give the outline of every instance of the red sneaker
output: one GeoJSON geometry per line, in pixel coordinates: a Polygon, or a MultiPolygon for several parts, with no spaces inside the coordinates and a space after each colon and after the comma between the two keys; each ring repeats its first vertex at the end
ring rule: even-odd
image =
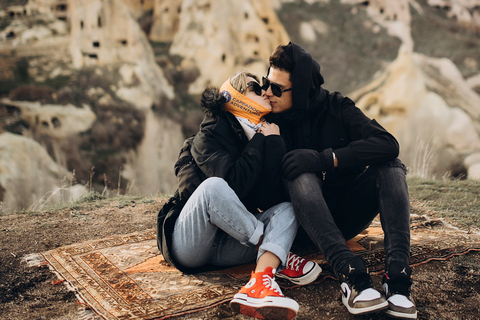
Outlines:
{"type": "Polygon", "coordinates": [[[292,299],[285,297],[282,293],[274,278],[275,269],[268,267],[262,272],[252,273],[250,280],[233,298],[230,304],[231,308],[237,312],[261,319],[283,320],[289,320],[293,319],[298,311],[299,307],[298,303],[292,299]]]}
{"type": "Polygon", "coordinates": [[[303,285],[309,284],[317,279],[322,270],[320,266],[316,262],[305,259],[290,252],[287,261],[287,263],[284,269],[276,274],[280,278],[287,279],[296,284],[303,285]]]}

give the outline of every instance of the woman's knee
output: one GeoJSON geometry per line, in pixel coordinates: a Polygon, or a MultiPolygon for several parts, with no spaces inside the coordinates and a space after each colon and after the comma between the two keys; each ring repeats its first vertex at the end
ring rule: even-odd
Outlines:
{"type": "Polygon", "coordinates": [[[226,189],[230,188],[228,184],[223,178],[217,177],[210,177],[205,180],[201,183],[197,189],[201,192],[205,194],[213,196],[217,196],[222,193],[225,192],[226,189]]]}
{"type": "Polygon", "coordinates": [[[275,211],[283,213],[289,215],[294,213],[293,207],[291,202],[284,202],[277,204],[275,207],[275,211]]]}
{"type": "Polygon", "coordinates": [[[289,224],[297,220],[296,219],[296,218],[292,203],[290,202],[283,202],[275,206],[274,210],[274,214],[277,220],[278,219],[279,219],[286,224],[289,224]]]}

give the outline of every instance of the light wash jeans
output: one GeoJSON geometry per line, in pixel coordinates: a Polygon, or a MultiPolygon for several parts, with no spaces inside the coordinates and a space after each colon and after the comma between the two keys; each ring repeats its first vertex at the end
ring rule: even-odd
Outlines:
{"type": "Polygon", "coordinates": [[[172,253],[174,258],[185,267],[193,268],[200,267],[208,263],[217,266],[229,266],[247,263],[259,258],[264,252],[268,251],[274,254],[282,261],[277,270],[281,270],[284,266],[299,225],[296,219],[291,203],[287,202],[281,203],[255,215],[248,211],[234,192],[223,179],[214,177],[207,179],[196,189],[183,208],[175,224],[172,240],[172,253]],[[258,251],[254,248],[258,243],[263,234],[263,240],[258,251]]]}

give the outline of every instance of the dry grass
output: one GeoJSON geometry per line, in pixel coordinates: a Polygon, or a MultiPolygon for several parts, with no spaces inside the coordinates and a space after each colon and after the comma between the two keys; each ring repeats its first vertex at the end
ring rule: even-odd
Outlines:
{"type": "Polygon", "coordinates": [[[417,199],[422,203],[436,211],[439,216],[446,218],[454,224],[469,228],[480,228],[480,203],[479,199],[480,191],[480,181],[470,180],[429,180],[416,177],[412,177],[407,180],[409,188],[410,197],[417,199]]]}

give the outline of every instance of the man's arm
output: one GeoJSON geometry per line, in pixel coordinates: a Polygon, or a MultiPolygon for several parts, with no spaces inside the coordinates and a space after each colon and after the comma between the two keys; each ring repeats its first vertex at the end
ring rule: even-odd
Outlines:
{"type": "Polygon", "coordinates": [[[399,154],[399,145],[395,137],[386,130],[374,119],[370,119],[348,98],[343,98],[341,103],[342,105],[342,121],[349,137],[350,142],[346,147],[333,150],[336,156],[338,168],[342,168],[356,166],[367,166],[381,163],[395,159],[399,154]]]}

